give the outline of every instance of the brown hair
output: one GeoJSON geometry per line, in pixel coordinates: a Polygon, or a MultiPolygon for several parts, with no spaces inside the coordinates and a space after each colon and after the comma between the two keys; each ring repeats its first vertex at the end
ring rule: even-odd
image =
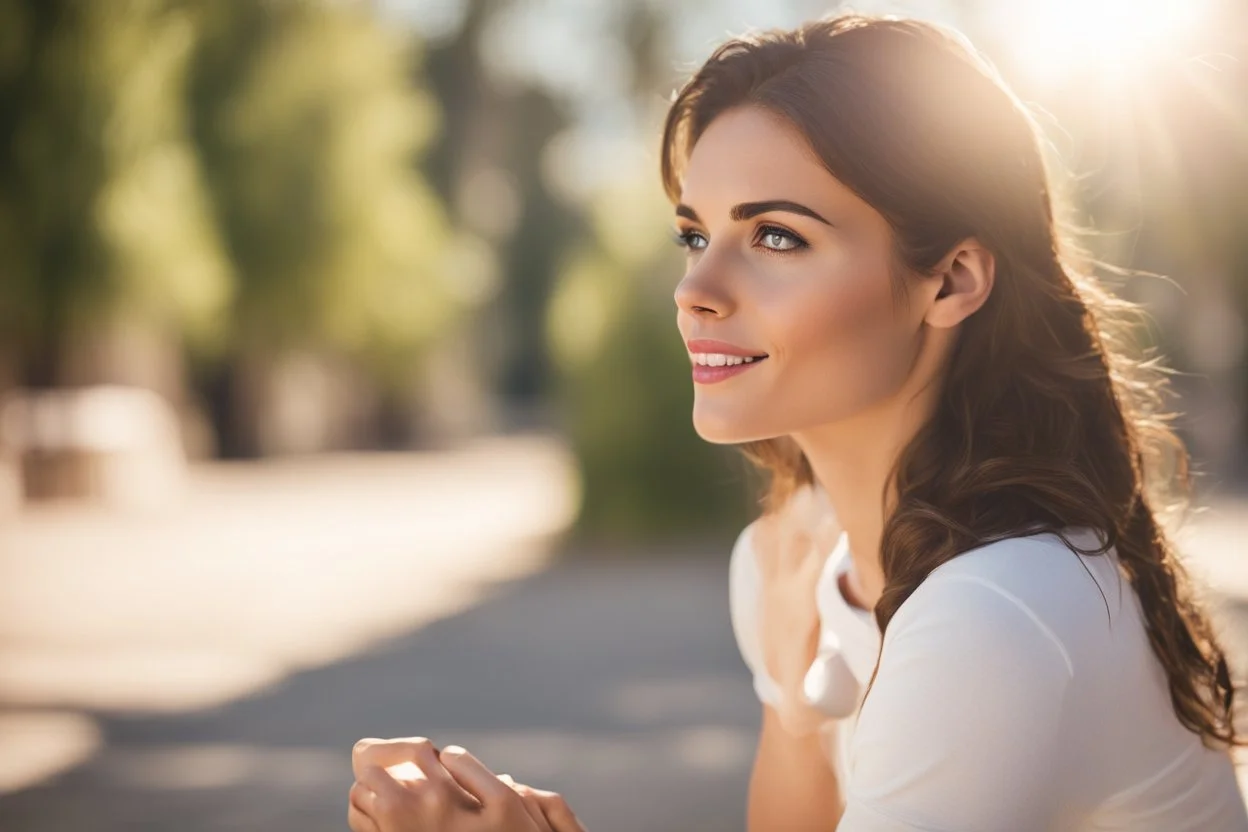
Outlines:
{"type": "MultiPolygon", "coordinates": [[[[1239,743],[1232,721],[1233,687],[1222,650],[1154,509],[1178,507],[1190,488],[1187,454],[1160,407],[1166,372],[1154,362],[1128,357],[1128,325],[1139,308],[1115,298],[1074,266],[1075,249],[1059,233],[1038,126],[990,65],[958,34],[921,21],[853,14],[733,39],[720,46],[677,94],[665,121],[661,162],[664,185],[673,202],[679,200],[681,165],[712,119],[739,105],[765,108],[795,124],[832,174],[885,216],[892,228],[899,273],[927,273],[960,241],[972,235],[995,254],[995,286],[981,309],[965,321],[943,376],[943,393],[932,417],[900,454],[891,473],[896,499],[890,510],[887,486],[881,552],[885,586],[874,613],[881,631],[933,568],[976,546],[1038,528],[1062,535],[1075,526],[1098,529],[1106,545],[1083,554],[1103,554],[1112,546],[1140,599],[1152,648],[1166,671],[1176,716],[1208,745],[1239,743]]],[[[743,444],[745,455],[770,475],[765,507],[772,511],[813,477],[809,462],[788,437],[743,444]]]]}

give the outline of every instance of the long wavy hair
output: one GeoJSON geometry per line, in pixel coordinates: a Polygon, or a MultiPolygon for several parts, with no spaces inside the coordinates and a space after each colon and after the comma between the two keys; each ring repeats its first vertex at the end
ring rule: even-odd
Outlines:
{"type": "MultiPolygon", "coordinates": [[[[1240,744],[1232,720],[1234,689],[1222,649],[1166,533],[1163,513],[1182,508],[1191,490],[1187,453],[1162,407],[1167,370],[1131,348],[1130,328],[1142,315],[1140,308],[1114,297],[1087,274],[1089,262],[1062,232],[1037,122],[990,65],[960,34],[923,21],[848,14],[785,30],[749,34],[723,43],[676,94],[663,127],[661,173],[669,198],[679,201],[681,170],[698,138],[719,114],[739,106],[763,107],[797,126],[830,173],[885,216],[893,231],[896,288],[908,273],[928,274],[956,243],[972,235],[995,254],[996,280],[986,303],[964,323],[942,379],[943,389],[934,413],[897,458],[881,500],[886,515],[880,548],[885,585],[874,611],[880,631],[935,567],[978,545],[1019,534],[1050,530],[1083,554],[1104,555],[1112,546],[1141,603],[1152,648],[1164,668],[1177,717],[1209,747],[1240,744]],[[1066,534],[1077,526],[1097,529],[1104,546],[1079,550],[1066,534]]],[[[769,476],[763,510],[776,510],[797,488],[814,483],[811,466],[793,440],[786,437],[743,444],[743,453],[769,476]]]]}

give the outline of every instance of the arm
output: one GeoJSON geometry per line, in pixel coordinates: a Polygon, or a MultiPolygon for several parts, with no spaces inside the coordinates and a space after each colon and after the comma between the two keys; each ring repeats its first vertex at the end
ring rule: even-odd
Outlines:
{"type": "Polygon", "coordinates": [[[841,797],[825,738],[818,731],[796,738],[783,730],[777,713],[770,705],[764,705],[759,744],[749,785],[747,829],[751,832],[832,832],[836,827],[842,811],[841,797]]]}
{"type": "MultiPolygon", "coordinates": [[[[763,704],[759,743],[749,786],[748,821],[749,832],[832,832],[842,809],[829,743],[834,722],[796,698],[797,686],[791,683],[788,691],[767,672],[760,635],[762,626],[760,606],[763,576],[755,557],[755,533],[762,524],[758,521],[742,532],[732,553],[730,575],[732,623],[743,658],[753,673],[755,693],[763,704]]],[[[814,654],[819,630],[812,628],[805,634],[794,631],[788,640],[799,643],[806,640],[807,665],[814,654]]],[[[809,605],[811,624],[817,623],[813,585],[798,593],[809,605]]]]}
{"type": "Polygon", "coordinates": [[[1071,738],[1064,735],[1064,714],[1073,672],[1066,650],[1052,631],[1012,594],[976,577],[955,575],[929,579],[907,600],[888,627],[875,684],[862,705],[849,753],[852,776],[839,832],[912,832],[937,829],[964,832],[1028,832],[1058,828],[1063,748],[1071,738]]]}

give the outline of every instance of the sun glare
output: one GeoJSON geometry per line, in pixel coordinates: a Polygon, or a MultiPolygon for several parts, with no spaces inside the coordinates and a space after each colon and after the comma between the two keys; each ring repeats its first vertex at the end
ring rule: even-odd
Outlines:
{"type": "Polygon", "coordinates": [[[1179,54],[1207,11],[1207,3],[1200,0],[1031,0],[1025,3],[1000,4],[1009,10],[1008,16],[1001,21],[1013,42],[1020,69],[1042,80],[1054,80],[1076,73],[1083,75],[1091,70],[1104,81],[1126,81],[1145,73],[1164,59],[1179,54]]]}

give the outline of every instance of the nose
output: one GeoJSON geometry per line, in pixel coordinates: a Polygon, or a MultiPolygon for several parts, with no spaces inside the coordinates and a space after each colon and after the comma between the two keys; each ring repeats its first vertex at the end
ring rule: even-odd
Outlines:
{"type": "Polygon", "coordinates": [[[679,310],[696,317],[726,317],[733,312],[735,305],[722,279],[718,279],[715,271],[708,267],[712,265],[704,254],[695,267],[689,270],[676,287],[674,299],[679,310]]]}

